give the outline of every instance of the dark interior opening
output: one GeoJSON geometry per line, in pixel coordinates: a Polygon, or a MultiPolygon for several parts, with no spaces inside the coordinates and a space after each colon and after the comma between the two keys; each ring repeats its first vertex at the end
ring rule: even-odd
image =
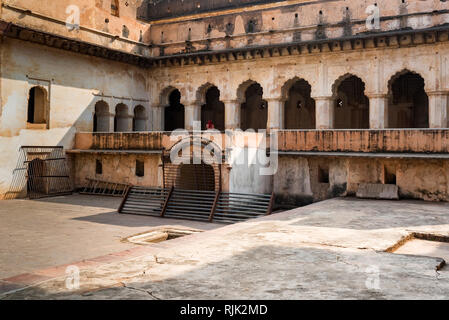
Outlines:
{"type": "Polygon", "coordinates": [[[206,95],[206,104],[202,106],[201,111],[201,116],[202,130],[207,130],[207,122],[211,121],[215,129],[221,131],[225,131],[225,108],[224,103],[220,101],[220,92],[218,88],[214,86],[207,90],[206,95]]]}
{"type": "Polygon", "coordinates": [[[144,177],[145,173],[144,161],[136,160],[136,170],[135,172],[136,176],[140,177],[144,177]]]}
{"type": "Polygon", "coordinates": [[[102,161],[98,159],[96,159],[96,174],[100,175],[104,173],[103,172],[102,161]]]}
{"type": "Polygon", "coordinates": [[[318,177],[319,183],[329,183],[329,167],[325,166],[319,166],[318,171],[318,177]]]}
{"type": "Polygon", "coordinates": [[[365,93],[365,85],[361,79],[355,76],[350,76],[350,77],[342,81],[336,90],[337,97],[335,105],[335,129],[369,129],[370,125],[369,120],[369,100],[365,93]]]}
{"type": "Polygon", "coordinates": [[[429,128],[429,104],[428,97],[425,91],[425,86],[424,79],[419,75],[411,72],[407,72],[393,81],[391,88],[392,99],[390,100],[389,113],[389,128],[429,128]]]}
{"type": "Polygon", "coordinates": [[[285,104],[284,121],[284,129],[315,129],[315,100],[311,98],[311,86],[306,80],[298,80],[291,87],[288,94],[288,99],[285,104]]]}
{"type": "Polygon", "coordinates": [[[185,129],[185,123],[184,119],[185,115],[184,105],[181,104],[181,94],[179,90],[174,90],[169,97],[169,105],[165,109],[165,122],[164,131],[172,131],[178,129],[185,129]]]}
{"type": "Polygon", "coordinates": [[[244,130],[252,129],[256,130],[261,129],[266,129],[267,125],[268,117],[268,106],[267,102],[263,98],[263,89],[259,84],[255,83],[248,88],[245,93],[245,101],[241,107],[241,129],[244,130]]]}

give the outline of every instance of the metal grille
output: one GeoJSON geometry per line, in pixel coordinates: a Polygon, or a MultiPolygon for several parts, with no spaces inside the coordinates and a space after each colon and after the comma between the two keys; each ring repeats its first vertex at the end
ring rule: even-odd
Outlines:
{"type": "Polygon", "coordinates": [[[144,215],[155,216],[160,216],[164,210],[165,205],[170,194],[170,190],[159,188],[132,187],[128,189],[128,190],[118,211],[119,213],[130,214],[144,215]]]}
{"type": "Polygon", "coordinates": [[[129,184],[118,183],[105,181],[92,179],[87,178],[87,185],[80,190],[80,194],[95,195],[110,196],[119,197],[123,197],[129,187],[129,184]]]}
{"type": "Polygon", "coordinates": [[[69,174],[69,170],[64,152],[63,147],[31,146],[24,146],[20,148],[17,166],[13,173],[13,180],[10,189],[6,195],[6,199],[12,199],[17,198],[26,194],[30,199],[36,199],[44,197],[61,195],[72,193],[73,189],[69,174]]]}
{"type": "Polygon", "coordinates": [[[220,194],[214,211],[213,220],[223,222],[235,222],[255,218],[266,215],[271,214],[273,203],[273,195],[267,194],[252,194],[234,193],[222,192],[220,194]]]}
{"type": "Polygon", "coordinates": [[[227,223],[234,223],[271,214],[272,210],[274,194],[245,194],[191,190],[136,187],[131,187],[124,197],[123,201],[118,210],[119,213],[155,216],[178,219],[227,223]]]}
{"type": "Polygon", "coordinates": [[[181,189],[189,190],[212,191],[220,190],[221,185],[221,166],[217,164],[208,165],[203,163],[199,164],[174,164],[170,162],[169,157],[165,156],[163,158],[163,164],[164,184],[165,188],[169,188],[173,187],[181,189]]]}
{"type": "Polygon", "coordinates": [[[174,189],[174,190],[169,200],[164,216],[168,218],[183,219],[202,221],[210,221],[211,215],[213,208],[216,195],[215,191],[206,191],[190,190],[174,189]]]}

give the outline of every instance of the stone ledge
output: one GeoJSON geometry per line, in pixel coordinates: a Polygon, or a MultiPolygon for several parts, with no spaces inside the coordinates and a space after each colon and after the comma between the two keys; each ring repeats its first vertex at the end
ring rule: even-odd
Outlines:
{"type": "Polygon", "coordinates": [[[399,195],[398,193],[399,189],[397,185],[385,184],[360,184],[357,193],[357,198],[374,199],[397,200],[399,200],[399,195]]]}

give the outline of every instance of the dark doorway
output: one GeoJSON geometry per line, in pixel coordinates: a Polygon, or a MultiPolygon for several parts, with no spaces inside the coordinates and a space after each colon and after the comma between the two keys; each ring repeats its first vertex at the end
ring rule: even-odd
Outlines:
{"type": "Polygon", "coordinates": [[[32,87],[29,92],[28,104],[27,113],[27,122],[31,124],[46,124],[46,92],[42,88],[38,87],[32,87]]]}
{"type": "Polygon", "coordinates": [[[288,93],[288,99],[285,104],[284,121],[284,129],[315,129],[315,100],[311,98],[311,86],[306,80],[298,80],[293,84],[288,93]]]}
{"type": "Polygon", "coordinates": [[[424,80],[420,75],[411,72],[407,72],[394,79],[390,87],[389,121],[389,128],[429,128],[429,104],[428,97],[424,89],[425,85],[424,80]]]}
{"type": "Polygon", "coordinates": [[[206,104],[202,106],[201,111],[201,116],[202,130],[207,130],[206,125],[210,120],[214,126],[214,128],[220,131],[225,131],[225,108],[224,104],[220,100],[220,90],[214,86],[207,90],[206,95],[206,104]]]}
{"type": "Polygon", "coordinates": [[[118,104],[116,107],[116,111],[114,121],[114,132],[125,132],[130,131],[128,127],[128,108],[126,105],[122,104],[118,104]]]}
{"type": "Polygon", "coordinates": [[[335,101],[335,108],[334,112],[335,118],[335,129],[369,129],[369,100],[364,93],[365,89],[365,85],[361,79],[355,76],[350,76],[341,82],[338,86],[336,90],[337,99],[335,101]]]}
{"type": "Polygon", "coordinates": [[[241,129],[244,130],[252,129],[256,130],[261,129],[266,129],[267,125],[268,117],[268,106],[267,102],[263,98],[263,89],[258,83],[254,83],[246,90],[245,95],[245,101],[241,107],[241,129]]]}
{"type": "Polygon", "coordinates": [[[95,106],[95,110],[93,122],[93,132],[109,132],[109,117],[110,119],[109,111],[109,107],[106,102],[102,101],[98,101],[95,106]]]}
{"type": "Polygon", "coordinates": [[[169,105],[165,107],[165,120],[164,131],[172,131],[178,129],[185,129],[185,114],[184,105],[181,104],[181,94],[179,90],[174,90],[169,96],[169,105]]]}
{"type": "Polygon", "coordinates": [[[140,105],[135,107],[134,111],[133,124],[133,132],[138,132],[147,130],[146,129],[146,124],[147,120],[146,111],[144,107],[140,105]]]}

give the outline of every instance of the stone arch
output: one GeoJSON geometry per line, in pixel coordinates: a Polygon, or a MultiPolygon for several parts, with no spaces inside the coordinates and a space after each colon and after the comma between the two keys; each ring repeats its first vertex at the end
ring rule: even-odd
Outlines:
{"type": "Polygon", "coordinates": [[[109,106],[104,100],[99,100],[95,105],[95,109],[93,123],[93,132],[109,132],[110,130],[110,120],[109,122],[110,117],[109,106]]]}
{"type": "Polygon", "coordinates": [[[349,73],[347,73],[336,80],[332,87],[332,96],[334,100],[334,129],[369,129],[369,100],[366,94],[366,86],[364,81],[356,75],[349,73]]]}
{"type": "Polygon", "coordinates": [[[410,73],[418,75],[424,80],[424,88],[426,92],[435,90],[435,86],[434,79],[430,77],[433,75],[428,73],[428,65],[424,66],[414,65],[413,67],[405,66],[395,69],[385,74],[383,80],[383,93],[388,94],[391,92],[391,83],[399,77],[407,73],[410,73]]]}
{"type": "Polygon", "coordinates": [[[145,107],[141,105],[137,105],[134,109],[133,124],[133,130],[134,132],[145,131],[147,130],[147,126],[146,124],[148,119],[147,114],[145,107]]]}
{"type": "Polygon", "coordinates": [[[240,84],[237,89],[237,99],[239,103],[244,103],[245,101],[245,94],[247,90],[251,85],[257,84],[261,85],[258,82],[250,79],[251,80],[247,80],[240,84]]]}
{"type": "Polygon", "coordinates": [[[178,90],[178,91],[180,90],[173,86],[168,86],[161,91],[160,96],[160,106],[163,107],[169,105],[169,98],[173,91],[178,90]]]}
{"type": "Polygon", "coordinates": [[[128,107],[127,105],[123,103],[118,103],[120,104],[117,104],[115,109],[114,126],[114,132],[125,132],[130,131],[129,124],[128,124],[130,116],[129,117],[128,107]]]}
{"type": "Polygon", "coordinates": [[[268,105],[267,101],[263,99],[263,87],[259,83],[252,80],[247,80],[239,86],[237,93],[237,97],[240,104],[241,102],[241,124],[240,126],[242,130],[254,129],[255,130],[262,129],[266,129],[268,120],[268,105]]]}
{"type": "Polygon", "coordinates": [[[315,101],[311,96],[312,88],[309,82],[304,79],[298,77],[294,77],[286,82],[282,87],[281,92],[281,97],[284,102],[284,129],[315,129],[316,123],[315,101]]]}
{"type": "Polygon", "coordinates": [[[48,106],[48,94],[46,89],[40,86],[34,86],[29,90],[27,112],[27,122],[30,124],[37,124],[48,125],[48,113],[49,115],[48,106]]]}
{"type": "Polygon", "coordinates": [[[190,190],[217,191],[221,189],[221,166],[223,162],[223,152],[221,147],[215,142],[200,136],[188,135],[176,143],[170,148],[164,152],[163,159],[164,163],[163,170],[164,177],[163,181],[166,188],[172,187],[190,190]],[[174,155],[178,155],[178,160],[173,162],[174,155]]]}
{"type": "Polygon", "coordinates": [[[197,101],[201,106],[201,129],[206,130],[209,122],[213,124],[213,128],[221,131],[225,131],[225,107],[224,103],[220,101],[221,92],[218,87],[210,83],[206,83],[206,84],[200,87],[197,92],[197,101]]]}
{"type": "Polygon", "coordinates": [[[426,84],[424,77],[419,73],[408,69],[404,69],[394,74],[389,80],[387,85],[388,91],[388,123],[390,128],[429,128],[429,100],[425,90],[426,84]]]}
{"type": "Polygon", "coordinates": [[[182,95],[180,90],[174,87],[170,86],[163,90],[161,94],[161,105],[164,109],[164,131],[172,131],[178,129],[183,129],[185,126],[185,109],[183,104],[181,103],[182,95]]]}
{"type": "Polygon", "coordinates": [[[201,105],[205,104],[206,102],[206,94],[208,90],[216,86],[218,90],[218,87],[214,84],[210,82],[208,82],[200,86],[196,92],[196,101],[201,105]]]}

